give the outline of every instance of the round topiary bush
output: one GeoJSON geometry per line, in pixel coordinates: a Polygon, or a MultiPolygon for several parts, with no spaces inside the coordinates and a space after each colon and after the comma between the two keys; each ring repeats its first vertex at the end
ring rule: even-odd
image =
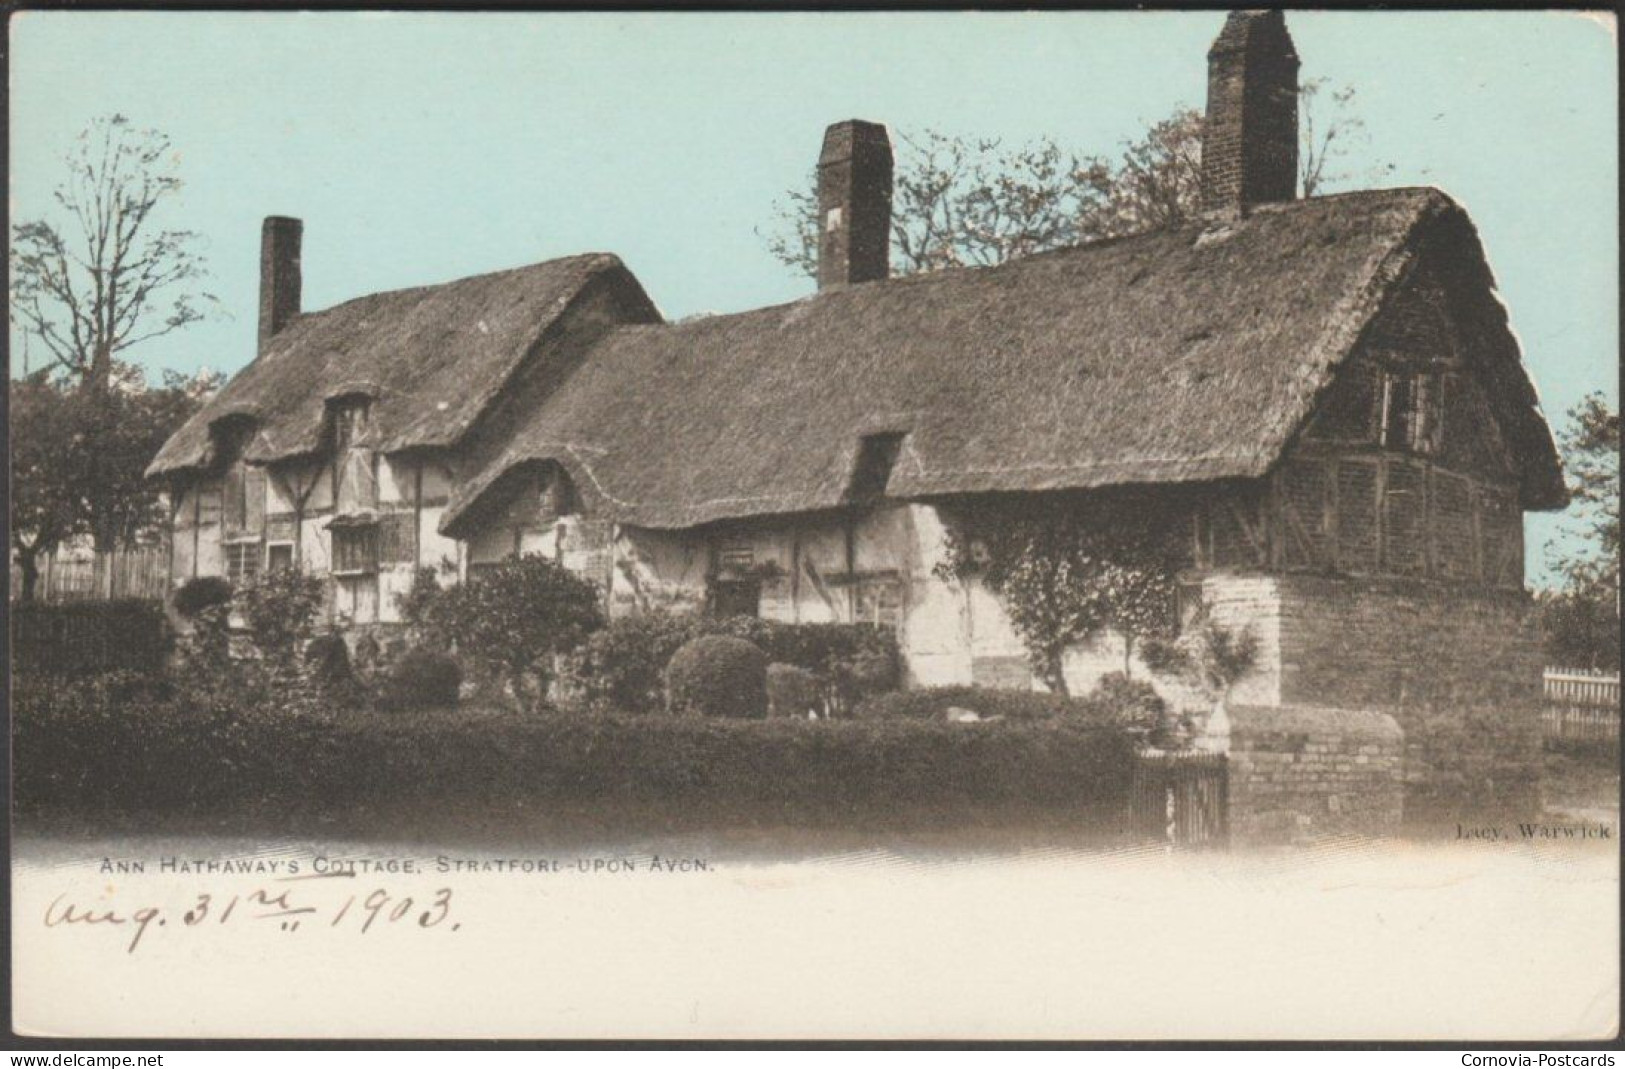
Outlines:
{"type": "Polygon", "coordinates": [[[202,611],[229,603],[233,595],[232,587],[226,579],[216,576],[206,576],[191,579],[178,588],[173,597],[174,609],[183,617],[192,618],[202,611]]]}
{"type": "Polygon", "coordinates": [[[767,709],[767,658],[760,648],[747,640],[723,635],[709,635],[690,640],[675,653],[666,670],[666,701],[668,712],[737,718],[757,718],[765,716],[767,709]]]}
{"type": "Polygon", "coordinates": [[[379,688],[378,703],[382,708],[398,710],[453,706],[457,704],[462,680],[462,669],[454,657],[439,651],[420,647],[415,647],[406,651],[387,674],[379,688]]]}
{"type": "Polygon", "coordinates": [[[775,717],[792,717],[804,719],[821,712],[823,704],[823,687],[818,677],[812,672],[798,666],[781,663],[771,663],[766,669],[766,683],[769,715],[775,717]]]}

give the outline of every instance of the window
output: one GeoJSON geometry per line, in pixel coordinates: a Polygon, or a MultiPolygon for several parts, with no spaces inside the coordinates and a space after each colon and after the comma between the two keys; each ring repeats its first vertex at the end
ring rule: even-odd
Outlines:
{"type": "Polygon", "coordinates": [[[379,522],[379,537],[378,560],[385,563],[412,563],[416,560],[415,517],[411,512],[384,513],[379,522]]]}
{"type": "Polygon", "coordinates": [[[718,560],[720,568],[724,573],[746,571],[754,566],[754,549],[749,543],[732,543],[723,546],[719,552],[718,560]]]}
{"type": "Polygon", "coordinates": [[[1442,415],[1440,377],[1433,373],[1392,372],[1384,375],[1382,396],[1381,443],[1385,448],[1431,454],[1437,448],[1442,415]]]}
{"type": "Polygon", "coordinates": [[[294,562],[294,546],[292,542],[279,542],[270,544],[267,548],[267,571],[274,571],[293,568],[294,562]]]}
{"type": "Polygon", "coordinates": [[[229,542],[224,545],[227,578],[235,586],[251,581],[259,572],[261,544],[256,540],[248,541],[229,542]]]}
{"type": "Polygon", "coordinates": [[[899,576],[893,573],[862,577],[854,586],[852,604],[853,622],[864,623],[895,630],[901,628],[903,613],[903,585],[899,576]]]}
{"type": "Polygon", "coordinates": [[[378,547],[377,528],[374,524],[331,526],[333,553],[333,572],[341,574],[348,573],[353,574],[375,572],[378,564],[378,547]]]}

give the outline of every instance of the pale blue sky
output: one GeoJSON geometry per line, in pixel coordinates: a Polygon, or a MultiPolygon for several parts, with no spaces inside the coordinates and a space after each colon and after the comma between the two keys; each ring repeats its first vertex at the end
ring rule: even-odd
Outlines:
{"type": "MultiPolygon", "coordinates": [[[[166,222],[204,233],[225,318],[126,353],[151,367],[240,369],[254,353],[258,221],[269,213],[305,219],[304,306],[317,309],[368,292],[458,277],[588,250],[614,251],[627,262],[668,317],[742,309],[800,297],[811,285],[771,259],[754,230],[770,222],[774,200],[809,173],[825,124],[849,117],[1017,141],[1048,135],[1083,153],[1108,153],[1178,106],[1203,104],[1206,48],[1224,18],[1222,12],[798,14],[103,13],[31,12],[12,17],[11,205],[14,220],[48,213],[61,153],[90,118],[116,111],[172,136],[186,183],[166,222]]],[[[1583,15],[1530,12],[1300,13],[1288,16],[1305,76],[1356,87],[1368,136],[1350,170],[1393,163],[1383,185],[1436,184],[1464,203],[1476,221],[1553,423],[1588,389],[1617,393],[1617,72],[1610,28],[1583,15]]],[[[1531,576],[1538,575],[1551,519],[1530,522],[1531,576]]]]}

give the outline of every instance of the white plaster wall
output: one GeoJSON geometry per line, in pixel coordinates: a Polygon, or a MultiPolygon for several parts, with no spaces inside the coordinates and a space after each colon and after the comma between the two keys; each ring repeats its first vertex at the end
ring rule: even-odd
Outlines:
{"type": "Polygon", "coordinates": [[[701,539],[689,533],[618,527],[613,536],[613,565],[610,601],[612,615],[620,615],[652,610],[693,611],[704,604],[709,551],[701,539]]]}
{"type": "MultiPolygon", "coordinates": [[[[445,509],[444,505],[424,505],[418,530],[419,544],[418,558],[420,566],[436,568],[443,586],[451,578],[461,574],[461,561],[466,549],[465,544],[442,534],[438,528],[445,509]]],[[[424,496],[428,496],[426,473],[424,496]]]]}

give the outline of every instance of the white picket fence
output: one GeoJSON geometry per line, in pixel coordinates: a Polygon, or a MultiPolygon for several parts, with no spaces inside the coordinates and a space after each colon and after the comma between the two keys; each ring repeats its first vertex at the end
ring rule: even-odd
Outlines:
{"type": "Polygon", "coordinates": [[[1544,692],[1543,729],[1547,744],[1556,748],[1601,748],[1618,747],[1620,738],[1620,676],[1616,673],[1606,673],[1581,669],[1547,668],[1544,675],[1544,692]]]}

